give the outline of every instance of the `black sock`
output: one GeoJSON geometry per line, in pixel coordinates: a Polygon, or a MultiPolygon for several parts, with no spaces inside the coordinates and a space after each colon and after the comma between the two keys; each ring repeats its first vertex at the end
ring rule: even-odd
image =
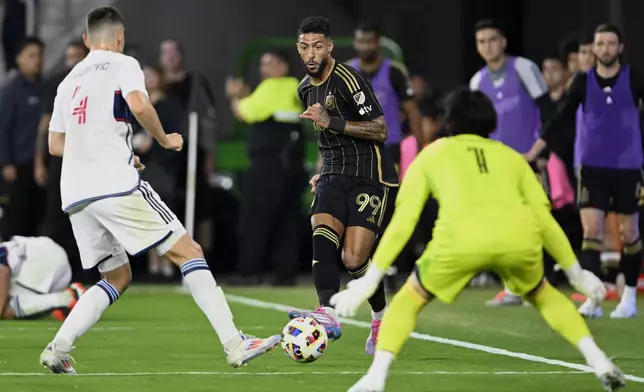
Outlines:
{"type": "Polygon", "coordinates": [[[325,225],[319,225],[314,229],[312,238],[313,248],[313,263],[312,270],[314,281],[318,296],[320,306],[330,306],[330,298],[338,292],[340,287],[340,271],[338,267],[341,255],[339,251],[340,241],[338,234],[330,227],[325,225]]]}
{"type": "Polygon", "coordinates": [[[602,241],[595,239],[584,238],[582,245],[581,259],[580,262],[583,268],[592,272],[598,277],[602,277],[601,266],[601,253],[602,241]]]}
{"type": "Polygon", "coordinates": [[[642,257],[642,243],[640,239],[638,239],[623,246],[621,261],[621,269],[624,275],[626,286],[633,287],[637,287],[640,272],[642,257]]]}
{"type": "Polygon", "coordinates": [[[610,266],[608,267],[604,267],[603,272],[603,276],[602,281],[606,283],[615,284],[619,273],[619,267],[610,266]]]}
{"type": "MultiPolygon", "coordinates": [[[[377,313],[383,310],[386,306],[386,299],[385,292],[384,283],[385,282],[381,281],[372,297],[369,298],[369,302],[373,311],[377,313]]],[[[370,259],[363,264],[359,267],[354,269],[350,269],[349,272],[356,279],[364,276],[368,269],[370,264],[370,259]]]]}

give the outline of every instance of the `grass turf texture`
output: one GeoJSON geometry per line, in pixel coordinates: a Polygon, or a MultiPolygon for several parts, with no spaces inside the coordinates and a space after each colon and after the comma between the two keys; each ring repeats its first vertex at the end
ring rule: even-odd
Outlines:
{"type": "MultiPolygon", "coordinates": [[[[135,391],[143,392],[184,391],[271,391],[301,389],[308,391],[346,391],[368,367],[371,359],[364,355],[364,343],[368,333],[367,328],[346,325],[342,339],[330,344],[324,356],[313,364],[298,364],[289,360],[279,348],[238,371],[228,367],[216,335],[189,295],[179,294],[169,287],[139,286],[130,289],[113,308],[109,309],[96,327],[78,340],[73,355],[78,362],[76,368],[82,376],[70,377],[48,375],[38,363],[38,356],[57,329],[58,323],[51,321],[0,322],[0,390],[28,392],[80,390],[84,392],[135,391]]],[[[593,375],[578,370],[412,338],[394,365],[388,386],[389,391],[538,391],[551,390],[575,392],[603,390],[593,375]]],[[[415,331],[420,333],[563,361],[572,364],[583,364],[577,352],[547,327],[535,310],[529,307],[485,308],[483,301],[494,295],[495,291],[472,289],[462,294],[456,305],[431,304],[421,314],[415,331]]],[[[598,342],[627,374],[644,377],[644,319],[611,320],[606,316],[615,304],[605,304],[605,318],[588,322],[598,342]]],[[[237,325],[247,333],[263,336],[280,332],[288,319],[284,312],[231,302],[237,325]]],[[[282,289],[258,288],[225,288],[228,294],[301,307],[310,307],[317,302],[313,287],[282,289]]],[[[644,391],[644,383],[630,381],[627,391],[644,391]]],[[[369,308],[365,307],[355,319],[369,321],[369,308]]]]}

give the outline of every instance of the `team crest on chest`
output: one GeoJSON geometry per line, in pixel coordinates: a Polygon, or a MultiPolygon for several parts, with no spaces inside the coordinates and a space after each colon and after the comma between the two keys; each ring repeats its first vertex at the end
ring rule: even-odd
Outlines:
{"type": "Polygon", "coordinates": [[[329,110],[336,108],[336,103],[335,96],[331,94],[330,94],[326,96],[324,106],[329,110]]]}
{"type": "Polygon", "coordinates": [[[353,95],[353,97],[355,101],[358,105],[363,105],[365,102],[366,98],[364,94],[365,93],[361,91],[353,95]]]}

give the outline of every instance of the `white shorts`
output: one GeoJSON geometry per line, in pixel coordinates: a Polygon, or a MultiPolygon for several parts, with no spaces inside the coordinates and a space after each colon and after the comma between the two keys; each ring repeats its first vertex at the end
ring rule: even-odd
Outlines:
{"type": "Polygon", "coordinates": [[[83,269],[90,269],[106,261],[111,266],[98,266],[101,272],[112,270],[127,262],[125,252],[135,256],[144,253],[155,247],[160,255],[166,254],[186,232],[182,224],[147,182],[142,181],[138,189],[130,195],[101,199],[75,208],[68,213],[80,253],[83,269]]]}
{"type": "Polygon", "coordinates": [[[25,245],[26,253],[25,261],[21,264],[19,270],[12,277],[10,293],[15,296],[21,293],[31,293],[46,294],[61,291],[68,287],[71,282],[72,272],[70,264],[65,250],[49,238],[45,237],[36,237],[30,238],[20,237],[20,243],[25,245]]]}

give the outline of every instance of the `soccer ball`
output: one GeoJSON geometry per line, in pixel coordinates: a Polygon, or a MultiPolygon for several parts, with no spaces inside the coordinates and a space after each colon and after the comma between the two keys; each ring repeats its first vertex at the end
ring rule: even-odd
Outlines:
{"type": "Polygon", "coordinates": [[[328,343],[328,339],[327,334],[323,326],[314,319],[310,317],[298,317],[290,321],[284,328],[282,332],[282,340],[281,344],[284,352],[292,360],[299,363],[310,363],[320,358],[324,353],[328,343]]]}

